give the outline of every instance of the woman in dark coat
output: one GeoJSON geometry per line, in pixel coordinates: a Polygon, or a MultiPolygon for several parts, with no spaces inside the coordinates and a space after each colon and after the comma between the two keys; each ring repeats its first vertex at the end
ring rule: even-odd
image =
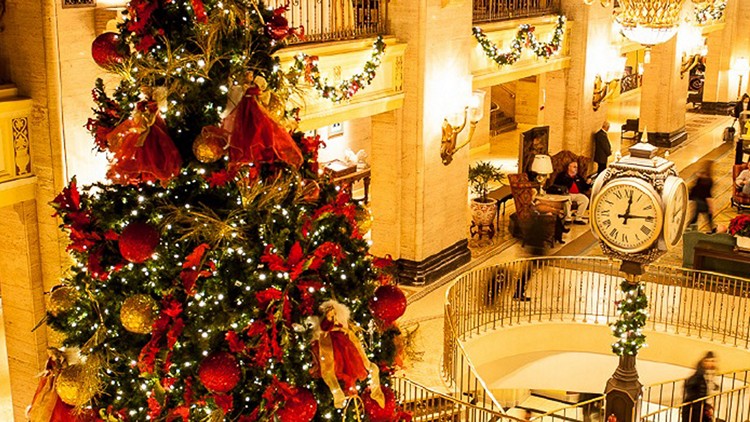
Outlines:
{"type": "MultiPolygon", "coordinates": [[[[695,373],[689,378],[685,382],[683,403],[688,403],[706,397],[718,388],[713,379],[716,364],[713,352],[709,351],[698,363],[695,373]]],[[[703,422],[703,409],[706,405],[705,401],[687,405],[682,408],[682,422],[703,422]]]]}

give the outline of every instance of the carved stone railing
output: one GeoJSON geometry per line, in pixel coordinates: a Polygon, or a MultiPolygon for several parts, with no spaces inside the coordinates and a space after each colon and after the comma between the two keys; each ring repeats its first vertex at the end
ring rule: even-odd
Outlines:
{"type": "Polygon", "coordinates": [[[11,84],[0,85],[0,206],[6,206],[24,200],[33,198],[35,181],[32,172],[29,122],[32,105],[32,99],[19,97],[15,86],[11,84]]]}

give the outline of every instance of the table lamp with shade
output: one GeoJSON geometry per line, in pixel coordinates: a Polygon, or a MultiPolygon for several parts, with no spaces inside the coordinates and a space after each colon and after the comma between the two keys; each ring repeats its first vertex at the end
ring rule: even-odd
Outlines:
{"type": "Polygon", "coordinates": [[[539,194],[544,194],[544,190],[543,188],[546,181],[550,174],[554,172],[550,156],[543,154],[536,154],[531,165],[531,171],[537,174],[536,178],[539,185],[539,194]]]}

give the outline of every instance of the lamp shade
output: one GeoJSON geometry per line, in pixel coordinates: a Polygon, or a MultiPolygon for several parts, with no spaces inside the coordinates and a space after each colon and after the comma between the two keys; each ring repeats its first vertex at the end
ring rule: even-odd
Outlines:
{"type": "Polygon", "coordinates": [[[534,156],[534,158],[530,170],[538,174],[543,174],[547,175],[553,173],[553,168],[550,156],[542,154],[538,154],[534,156]]]}
{"type": "Polygon", "coordinates": [[[474,123],[475,123],[482,119],[484,111],[485,91],[481,90],[473,91],[469,103],[469,120],[474,123]]]}

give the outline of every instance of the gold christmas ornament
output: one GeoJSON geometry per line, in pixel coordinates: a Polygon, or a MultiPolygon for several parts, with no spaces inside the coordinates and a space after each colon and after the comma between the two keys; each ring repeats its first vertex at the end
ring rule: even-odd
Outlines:
{"type": "Polygon", "coordinates": [[[60,313],[71,309],[75,303],[78,295],[74,287],[67,286],[56,286],[51,292],[49,297],[48,310],[55,318],[60,313]]]}
{"type": "Polygon", "coordinates": [[[57,348],[62,347],[64,341],[67,337],[65,333],[55,330],[48,326],[47,329],[47,338],[48,346],[57,348]]]}
{"type": "Polygon", "coordinates": [[[140,334],[151,334],[152,326],[157,316],[158,308],[156,301],[147,295],[140,294],[129,297],[125,300],[121,308],[120,317],[123,327],[130,332],[140,334]]]}
{"type": "Polygon", "coordinates": [[[198,160],[204,163],[212,163],[217,161],[223,157],[225,153],[225,148],[227,144],[227,132],[222,129],[215,126],[208,126],[203,128],[201,134],[194,140],[193,147],[193,153],[198,160]]]}
{"type": "Polygon", "coordinates": [[[69,405],[78,407],[83,405],[90,401],[99,390],[99,381],[97,373],[97,368],[93,365],[81,364],[69,365],[61,371],[55,382],[56,391],[63,402],[69,405]]]}
{"type": "Polygon", "coordinates": [[[372,216],[370,211],[368,207],[364,207],[357,210],[355,214],[355,219],[357,223],[360,232],[363,236],[370,231],[372,226],[372,216]]]}

